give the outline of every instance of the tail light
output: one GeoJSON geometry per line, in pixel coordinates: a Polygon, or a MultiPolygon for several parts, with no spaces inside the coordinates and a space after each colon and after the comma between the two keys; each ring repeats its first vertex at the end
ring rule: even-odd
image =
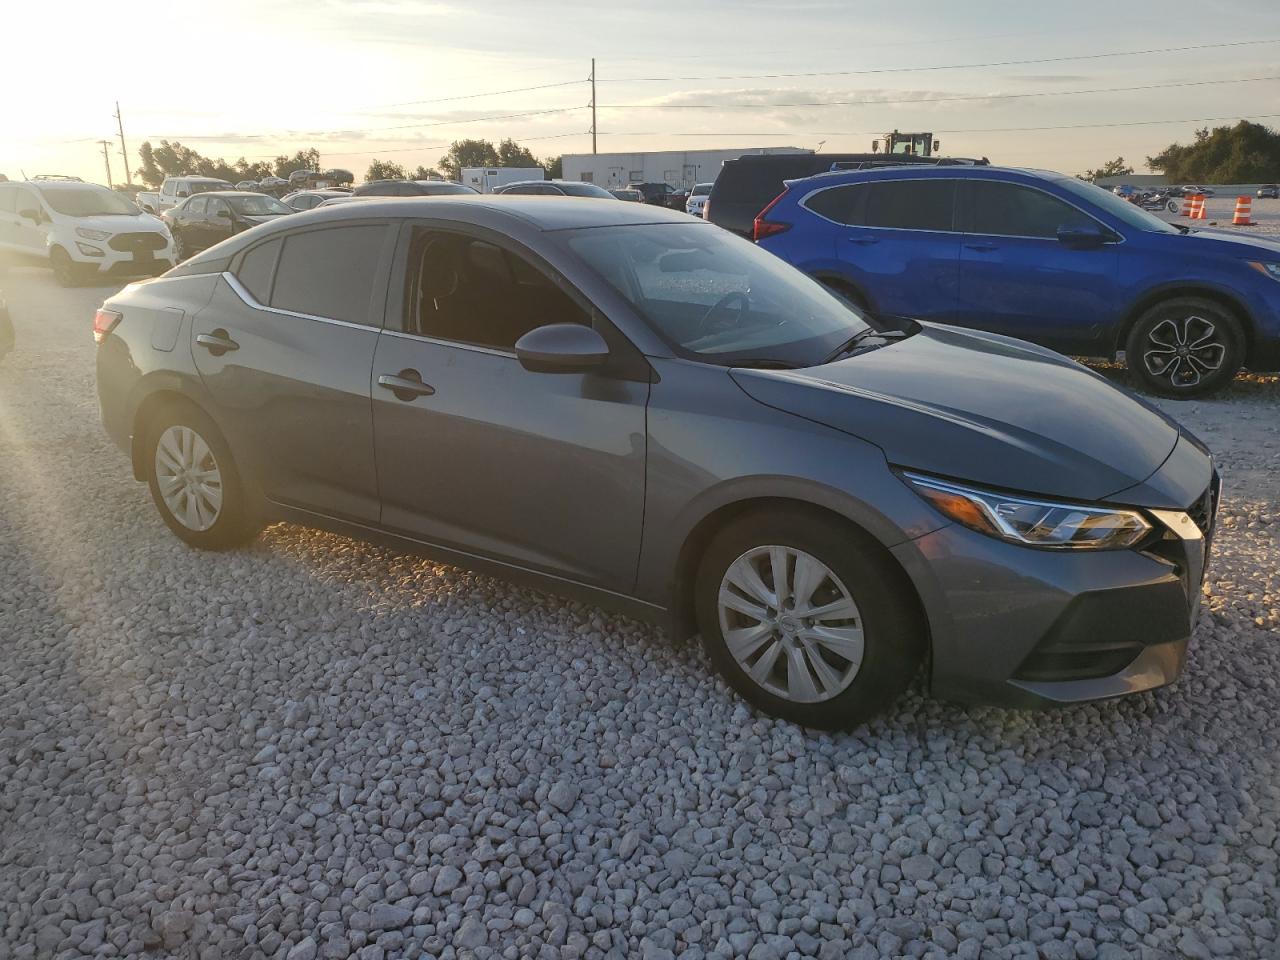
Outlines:
{"type": "Polygon", "coordinates": [[[122,318],[122,313],[104,307],[98,309],[95,313],[93,323],[93,334],[95,342],[101,344],[122,318]]]}
{"type": "Polygon", "coordinates": [[[753,223],[752,239],[756,241],[790,230],[791,224],[768,220],[768,214],[786,195],[789,190],[785,189],[776,197],[754,218],[753,223]]]}

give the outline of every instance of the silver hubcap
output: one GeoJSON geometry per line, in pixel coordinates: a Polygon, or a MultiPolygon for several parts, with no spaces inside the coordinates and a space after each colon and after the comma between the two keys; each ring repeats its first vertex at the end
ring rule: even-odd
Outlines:
{"type": "Polygon", "coordinates": [[[861,614],[847,588],[826,565],[807,553],[791,547],[768,545],[747,551],[730,565],[721,582],[718,601],[719,625],[730,654],[752,679],[771,694],[799,703],[815,703],[835,697],[850,685],[860,669],[865,649],[861,614]]]}
{"type": "Polygon", "coordinates": [[[1195,315],[1179,319],[1165,319],[1154,326],[1148,336],[1148,342],[1143,353],[1143,361],[1147,371],[1153,376],[1168,379],[1174,387],[1192,387],[1198,385],[1203,377],[1219,370],[1225,358],[1227,348],[1220,338],[1214,322],[1195,315]]]}
{"type": "Polygon", "coordinates": [[[219,468],[211,449],[200,435],[187,426],[175,425],[165,430],[158,442],[155,455],[155,472],[162,499],[174,518],[185,527],[194,531],[208,530],[218,520],[223,500],[223,486],[219,468]]]}

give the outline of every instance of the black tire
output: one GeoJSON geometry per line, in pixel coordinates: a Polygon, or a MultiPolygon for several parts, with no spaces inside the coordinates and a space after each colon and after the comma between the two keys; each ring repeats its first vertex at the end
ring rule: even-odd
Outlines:
{"type": "Polygon", "coordinates": [[[1230,310],[1213,301],[1195,297],[1175,297],[1152,306],[1136,320],[1126,340],[1126,363],[1137,385],[1146,392],[1175,399],[1201,397],[1220,390],[1232,381],[1244,363],[1244,338],[1239,321],[1230,310]]]}
{"type": "MultiPolygon", "coordinates": [[[[695,609],[704,649],[720,673],[743,698],[766,713],[809,727],[827,730],[849,729],[880,713],[902,693],[918,669],[926,648],[925,630],[916,599],[904,575],[880,545],[856,528],[802,509],[783,509],[752,513],[736,521],[715,536],[701,558],[695,586],[695,609]],[[778,694],[781,683],[791,686],[792,657],[798,657],[811,684],[820,675],[813,663],[816,649],[804,633],[808,620],[800,617],[785,627],[775,626],[754,660],[745,666],[731,651],[722,626],[720,592],[731,565],[772,544],[803,553],[820,562],[835,579],[816,581],[820,586],[810,594],[819,607],[839,602],[841,586],[854,605],[857,616],[829,620],[841,629],[861,628],[861,658],[857,664],[827,650],[821,654],[826,668],[851,677],[841,686],[831,684],[832,693],[810,702],[778,694]],[[745,668],[760,669],[772,654],[774,664],[765,683],[757,681],[745,668]]],[[[725,621],[741,615],[750,631],[770,626],[763,621],[752,628],[753,617],[725,609],[725,621]]],[[[779,622],[801,612],[784,603],[777,612],[779,622]]],[[[765,586],[773,588],[773,580],[760,574],[765,586]]]]}
{"type": "MultiPolygon", "coordinates": [[[[252,510],[231,451],[217,426],[207,414],[191,404],[177,402],[164,406],[147,424],[143,452],[143,465],[153,500],[163,520],[172,532],[191,546],[209,550],[224,550],[244,545],[256,537],[262,526],[252,510]],[[158,448],[170,428],[186,429],[193,432],[206,446],[219,475],[220,503],[210,523],[202,529],[193,526],[179,517],[166,501],[161,489],[162,480],[158,473],[158,448]]],[[[200,458],[201,466],[208,466],[208,458],[200,458]]]]}
{"type": "Polygon", "coordinates": [[[72,287],[77,285],[81,276],[77,265],[65,250],[60,247],[54,247],[50,253],[50,262],[56,282],[63,287],[72,287]]]}

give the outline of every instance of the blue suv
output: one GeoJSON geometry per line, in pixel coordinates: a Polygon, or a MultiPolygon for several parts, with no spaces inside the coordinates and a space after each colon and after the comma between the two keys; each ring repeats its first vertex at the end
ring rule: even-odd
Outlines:
{"type": "Polygon", "coordinates": [[[1072,355],[1112,358],[1122,353],[1131,372],[1146,391],[1170,397],[1204,396],[1228,383],[1242,366],[1258,372],[1280,370],[1280,242],[1171,225],[1095,185],[1048,171],[972,166],[927,167],[904,166],[822,174],[793,182],[755,219],[754,237],[759,244],[871,311],[970,327],[1020,338],[1072,355]]]}

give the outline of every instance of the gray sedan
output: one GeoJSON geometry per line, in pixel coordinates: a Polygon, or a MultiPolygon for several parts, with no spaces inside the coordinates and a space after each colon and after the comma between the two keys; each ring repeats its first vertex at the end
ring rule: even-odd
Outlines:
{"type": "Polygon", "coordinates": [[[923,667],[933,692],[949,698],[1018,704],[1062,703],[1125,694],[1171,683],[1182,667],[1213,527],[1218,481],[1206,447],[1168,418],[1062,356],[1009,338],[905,320],[864,316],[788,265],[715,226],[644,204],[585,204],[569,198],[480,197],[342,204],[261,225],[207,250],[158,280],[128,287],[97,312],[98,389],[103,420],[173,533],[197,548],[224,549],[248,542],[266,522],[285,520],[376,540],[619,609],[701,637],[710,660],[741,695],[765,711],[814,727],[847,728],[885,708],[923,667]]]}

